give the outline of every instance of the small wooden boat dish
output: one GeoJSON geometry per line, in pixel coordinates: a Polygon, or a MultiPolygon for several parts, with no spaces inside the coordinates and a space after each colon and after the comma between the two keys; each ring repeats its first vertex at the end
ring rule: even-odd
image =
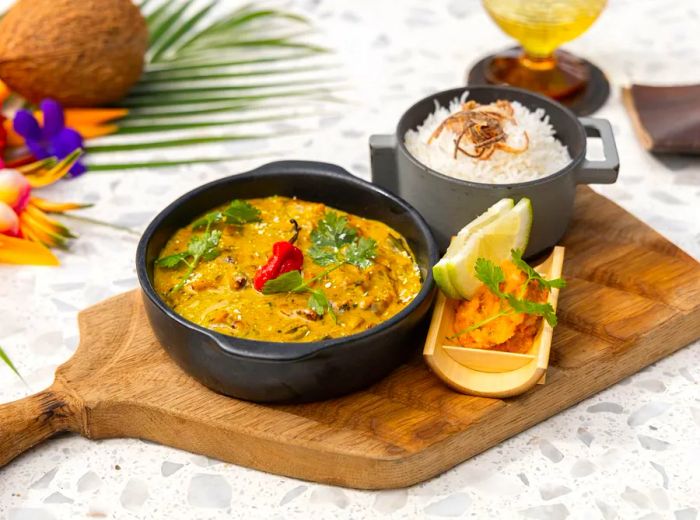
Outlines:
{"type": "MultiPolygon", "coordinates": [[[[487,397],[511,397],[525,392],[538,383],[543,383],[548,364],[553,332],[552,327],[544,320],[529,352],[524,354],[463,347],[454,340],[447,339],[453,335],[453,322],[458,301],[447,298],[444,294],[439,293],[437,299],[423,353],[426,361],[436,375],[452,388],[463,393],[487,397]]],[[[557,246],[546,261],[536,267],[537,271],[547,279],[560,278],[564,256],[564,247],[557,246]]],[[[559,291],[556,287],[550,291],[548,302],[556,309],[559,291]]]]}

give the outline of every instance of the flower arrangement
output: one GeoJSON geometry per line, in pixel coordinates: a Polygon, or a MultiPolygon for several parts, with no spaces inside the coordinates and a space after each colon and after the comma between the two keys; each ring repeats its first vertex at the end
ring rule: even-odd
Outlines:
{"type": "MultiPolygon", "coordinates": [[[[194,152],[196,146],[284,136],[289,130],[235,131],[238,126],[295,121],[320,115],[319,107],[336,102],[337,79],[325,74],[331,64],[318,62],[328,50],[305,40],[312,29],[306,18],[249,2],[224,12],[217,7],[231,2],[213,0],[202,5],[186,0],[141,0],[138,6],[149,32],[141,77],[122,99],[105,108],[75,107],[75,99],[94,99],[94,82],[75,81],[76,76],[90,76],[94,60],[86,58],[88,46],[79,32],[68,36],[57,30],[55,46],[63,46],[57,60],[48,33],[40,41],[29,36],[43,21],[23,19],[23,11],[35,0],[19,0],[0,21],[16,30],[0,30],[0,263],[58,265],[58,260],[50,248],[64,248],[75,235],[51,215],[84,208],[87,204],[51,202],[37,195],[38,190],[62,179],[78,177],[84,173],[227,161],[247,158],[239,155],[203,156],[194,152]],[[191,150],[185,159],[111,162],[100,159],[112,153],[162,149],[191,150]],[[29,45],[27,52],[19,57],[10,55],[17,44],[29,45]],[[14,93],[1,81],[3,77],[26,95],[14,93]],[[32,61],[37,66],[23,67],[20,60],[32,61]],[[36,45],[49,45],[45,56],[36,45]],[[37,96],[39,83],[43,84],[44,92],[37,96]],[[62,99],[69,105],[64,107],[55,99],[62,99]],[[178,137],[166,138],[172,131],[178,137]]],[[[42,0],[44,21],[57,25],[55,13],[50,0],[42,0]]],[[[96,36],[111,49],[115,37],[126,37],[133,28],[127,27],[121,35],[106,33],[96,36]]],[[[89,30],[91,10],[80,11],[80,2],[69,16],[82,16],[89,30]]],[[[0,348],[0,360],[10,361],[0,348]]],[[[128,70],[138,65],[137,55],[128,70]]],[[[122,81],[114,76],[112,83],[122,81]]]]}
{"type": "Polygon", "coordinates": [[[49,214],[59,214],[70,210],[84,208],[90,205],[77,203],[57,203],[33,195],[33,190],[53,183],[68,175],[78,162],[81,152],[79,148],[70,153],[61,161],[51,158],[35,162],[13,169],[0,169],[0,263],[30,264],[37,265],[58,265],[58,260],[49,248],[55,247],[64,248],[68,240],[75,237],[67,227],[49,216],[49,214]]]}

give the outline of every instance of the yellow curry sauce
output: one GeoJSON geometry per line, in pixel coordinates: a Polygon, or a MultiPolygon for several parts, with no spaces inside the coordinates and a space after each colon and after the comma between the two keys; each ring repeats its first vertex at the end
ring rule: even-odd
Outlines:
{"type": "MultiPolygon", "coordinates": [[[[278,196],[246,200],[260,211],[260,221],[238,225],[218,223],[211,228],[221,230],[218,256],[210,261],[201,261],[181,288],[172,290],[187,272],[186,264],[170,268],[155,265],[154,272],[154,288],[176,312],[192,322],[224,334],[258,340],[285,342],[304,342],[340,337],[360,332],[389,319],[409,304],[419,292],[422,284],[420,272],[404,238],[397,232],[385,224],[330,208],[323,204],[278,196]],[[314,263],[307,253],[312,244],[311,232],[329,210],[347,218],[348,224],[357,230],[358,236],[374,239],[377,245],[376,255],[371,265],[365,269],[347,263],[313,284],[325,293],[333,312],[319,315],[309,307],[309,294],[288,292],[266,295],[254,289],[253,280],[258,268],[267,262],[275,242],[289,240],[294,230],[289,219],[295,219],[301,228],[295,244],[304,254],[302,277],[307,280],[323,272],[325,268],[314,263]]],[[[177,231],[161,251],[160,258],[187,250],[191,236],[200,232],[190,225],[177,231]]]]}

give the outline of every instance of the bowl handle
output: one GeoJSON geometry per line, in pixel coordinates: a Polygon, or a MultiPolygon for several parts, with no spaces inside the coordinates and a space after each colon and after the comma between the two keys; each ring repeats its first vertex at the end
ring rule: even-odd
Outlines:
{"type": "Polygon", "coordinates": [[[396,151],[397,141],[395,135],[372,135],[369,140],[371,161],[371,170],[372,182],[385,189],[397,195],[399,190],[398,181],[398,174],[396,156],[396,151]]]}
{"type": "Polygon", "coordinates": [[[600,137],[603,143],[604,159],[600,161],[593,161],[585,159],[577,175],[576,180],[577,184],[611,184],[616,182],[619,169],[619,161],[617,149],[611,126],[607,120],[596,118],[583,118],[579,118],[586,131],[586,135],[590,137],[600,137]]]}

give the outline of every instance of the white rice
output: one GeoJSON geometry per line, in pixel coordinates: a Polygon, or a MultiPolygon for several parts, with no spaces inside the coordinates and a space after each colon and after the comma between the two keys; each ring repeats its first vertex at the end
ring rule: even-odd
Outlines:
{"type": "MultiPolygon", "coordinates": [[[[456,134],[445,128],[440,135],[428,145],[428,140],[434,131],[448,116],[461,110],[461,104],[468,98],[468,90],[460,97],[452,100],[448,108],[441,106],[435,101],[435,109],[416,130],[408,130],[405,135],[405,143],[408,150],[418,161],[439,172],[452,177],[478,183],[503,184],[523,182],[544,177],[556,172],[568,164],[571,158],[566,147],[554,137],[554,130],[549,122],[549,118],[543,109],[530,110],[516,101],[511,102],[514,112],[514,122],[505,122],[506,144],[519,149],[524,143],[524,132],[528,132],[529,144],[527,151],[517,154],[496,149],[489,159],[483,160],[472,158],[460,152],[454,157],[456,134]]],[[[464,147],[469,148],[470,144],[463,140],[464,147]]]]}

